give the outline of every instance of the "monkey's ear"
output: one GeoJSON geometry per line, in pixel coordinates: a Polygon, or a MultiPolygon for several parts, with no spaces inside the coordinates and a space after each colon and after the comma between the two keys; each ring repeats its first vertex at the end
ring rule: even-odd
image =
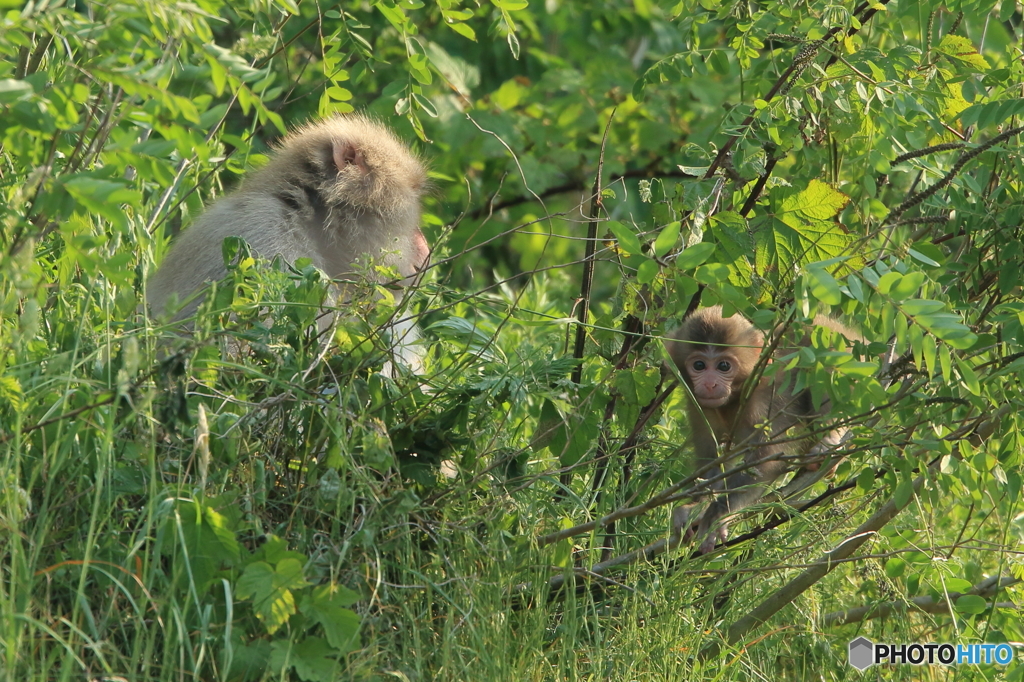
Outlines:
{"type": "Polygon", "coordinates": [[[368,173],[368,167],[361,149],[350,141],[336,140],[333,143],[333,160],[336,167],[340,173],[350,166],[355,165],[363,174],[368,173]]]}

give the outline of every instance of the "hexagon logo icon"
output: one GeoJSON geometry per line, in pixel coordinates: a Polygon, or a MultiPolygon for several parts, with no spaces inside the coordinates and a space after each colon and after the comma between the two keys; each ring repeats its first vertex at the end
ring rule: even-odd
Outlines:
{"type": "Polygon", "coordinates": [[[848,646],[849,660],[849,664],[862,672],[873,664],[873,651],[874,647],[873,642],[862,636],[850,642],[848,646]]]}

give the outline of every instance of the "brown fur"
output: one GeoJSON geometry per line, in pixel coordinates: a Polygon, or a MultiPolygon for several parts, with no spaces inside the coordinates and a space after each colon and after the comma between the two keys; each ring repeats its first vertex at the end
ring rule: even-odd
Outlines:
{"type": "MultiPolygon", "coordinates": [[[[794,394],[792,373],[765,371],[743,401],[744,388],[759,361],[766,337],[740,315],[723,318],[721,306],[699,310],[686,319],[681,328],[671,334],[666,348],[688,387],[688,413],[698,470],[709,468],[703,475],[712,476],[722,469],[712,465],[722,453],[746,451],[742,461],[749,467],[712,486],[723,493],[714,500],[699,521],[691,519],[692,506],[681,507],[674,512],[675,527],[695,525],[703,553],[711,551],[718,540],[726,539],[727,523],[724,518],[759,500],[767,485],[785,471],[787,464],[781,457],[817,451],[823,453],[841,442],[845,429],[838,429],[827,434],[816,444],[809,439],[789,440],[794,435],[789,430],[805,425],[828,410],[828,401],[818,410],[814,409],[807,389],[794,394]]],[[[814,322],[852,340],[862,340],[861,336],[827,316],[817,316],[814,322]]],[[[726,459],[725,469],[735,468],[737,461],[726,459]]],[[[794,349],[790,347],[776,351],[778,355],[785,355],[794,349]]],[[[796,345],[810,345],[809,337],[805,336],[796,345]]]]}

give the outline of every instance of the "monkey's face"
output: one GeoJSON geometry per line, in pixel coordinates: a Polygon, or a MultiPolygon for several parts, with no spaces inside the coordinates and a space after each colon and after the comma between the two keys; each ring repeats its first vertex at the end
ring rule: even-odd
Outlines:
{"type": "Polygon", "coordinates": [[[719,408],[727,404],[733,396],[735,386],[741,386],[744,379],[738,375],[741,364],[736,356],[728,349],[696,351],[689,354],[685,361],[684,372],[696,400],[701,407],[712,409],[719,408]]]}

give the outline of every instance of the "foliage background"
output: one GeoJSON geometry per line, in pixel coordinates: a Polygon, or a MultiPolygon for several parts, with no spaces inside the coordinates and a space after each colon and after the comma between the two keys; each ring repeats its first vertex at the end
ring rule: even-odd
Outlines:
{"type": "MultiPolygon", "coordinates": [[[[7,679],[847,679],[846,644],[860,634],[876,641],[1020,643],[1021,369],[1024,365],[1021,5],[1016,2],[668,2],[295,2],[0,1],[0,527],[0,673],[7,679]],[[184,341],[140,310],[146,280],[178,232],[259,163],[288,126],[355,108],[385,119],[429,161],[434,187],[423,216],[435,263],[417,294],[402,302],[367,291],[329,345],[308,326],[326,285],[313,269],[265,270],[246,260],[223,282],[184,341]],[[699,493],[689,461],[681,394],[662,370],[662,338],[697,303],[741,311],[764,328],[830,311],[862,330],[870,343],[844,350],[822,336],[792,360],[828,394],[853,434],[834,477],[802,491],[800,511],[769,501],[735,529],[727,550],[697,558],[668,533],[671,504],[699,493]],[[425,375],[386,378],[380,328],[392,315],[416,315],[425,331],[425,375]],[[592,288],[585,275],[587,236],[595,247],[592,288]]],[[[1022,667],[877,667],[879,679],[1020,678],[1022,667]]]]}

